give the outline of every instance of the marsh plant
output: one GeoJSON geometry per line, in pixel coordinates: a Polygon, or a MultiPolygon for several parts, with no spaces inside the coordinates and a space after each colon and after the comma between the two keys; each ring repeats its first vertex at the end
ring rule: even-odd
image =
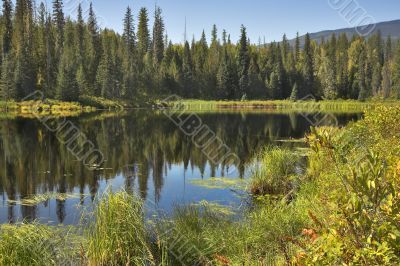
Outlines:
{"type": "Polygon", "coordinates": [[[296,178],[298,171],[300,156],[295,153],[290,149],[277,147],[268,147],[259,156],[260,160],[260,164],[253,173],[250,189],[253,195],[278,194],[288,193],[293,186],[293,182],[296,178]]]}
{"type": "Polygon", "coordinates": [[[144,265],[153,261],[149,245],[150,241],[148,233],[146,229],[143,206],[143,201],[136,196],[123,192],[114,193],[109,192],[106,197],[99,199],[97,207],[93,214],[93,223],[90,223],[86,232],[86,237],[88,241],[87,248],[87,259],[89,265],[144,265]]]}

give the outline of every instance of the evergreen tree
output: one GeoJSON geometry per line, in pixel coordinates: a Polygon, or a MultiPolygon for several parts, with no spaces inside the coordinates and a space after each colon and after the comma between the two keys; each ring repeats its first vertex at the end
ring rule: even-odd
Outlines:
{"type": "Polygon", "coordinates": [[[193,97],[193,71],[193,67],[190,50],[189,44],[186,40],[184,48],[182,64],[183,76],[183,83],[184,95],[188,97],[193,97]]]}
{"type": "Polygon", "coordinates": [[[101,93],[96,87],[96,77],[98,68],[102,53],[101,45],[98,26],[96,16],[94,12],[92,2],[89,8],[89,16],[87,24],[88,35],[87,38],[87,47],[86,58],[85,58],[87,66],[86,82],[88,87],[87,88],[87,94],[99,96],[101,93]]]}
{"type": "Polygon", "coordinates": [[[311,39],[309,34],[307,32],[305,39],[305,44],[303,53],[302,72],[304,79],[304,81],[302,89],[300,93],[300,97],[305,97],[309,95],[310,94],[314,93],[314,71],[313,54],[311,44],[311,39]]]}
{"type": "Polygon", "coordinates": [[[136,38],[135,33],[133,16],[131,8],[128,5],[124,20],[124,27],[123,38],[125,42],[125,44],[129,52],[129,55],[132,55],[134,52],[136,44],[136,38]]]}
{"type": "Polygon", "coordinates": [[[391,72],[390,66],[390,62],[388,61],[386,61],[382,69],[382,83],[381,85],[382,91],[381,93],[384,99],[386,99],[390,97],[392,85],[391,72]]]}
{"type": "Polygon", "coordinates": [[[3,42],[3,57],[7,55],[10,51],[12,47],[12,36],[13,32],[12,17],[12,4],[11,0],[3,0],[3,14],[2,16],[4,28],[2,32],[3,32],[2,40],[3,42]]]}
{"type": "Polygon", "coordinates": [[[161,10],[158,6],[155,11],[154,19],[153,34],[153,60],[155,65],[158,66],[161,62],[163,58],[164,48],[164,24],[163,19],[161,15],[161,10]]]}
{"type": "Polygon", "coordinates": [[[214,23],[212,30],[211,37],[211,45],[216,45],[218,41],[218,34],[217,27],[214,23]]]}
{"type": "Polygon", "coordinates": [[[14,79],[16,100],[20,100],[27,96],[36,89],[35,84],[36,84],[35,75],[35,66],[33,56],[33,6],[31,0],[16,0],[16,6],[15,25],[16,33],[16,47],[14,79]]]}
{"type": "Polygon", "coordinates": [[[138,47],[139,53],[142,57],[149,51],[150,45],[150,35],[148,25],[148,21],[149,21],[148,17],[148,13],[146,8],[141,8],[140,11],[139,16],[138,31],[137,35],[138,39],[138,47]]]}
{"type": "Polygon", "coordinates": [[[3,100],[8,101],[16,98],[14,80],[14,71],[13,62],[12,58],[10,54],[7,54],[3,59],[1,70],[0,89],[0,98],[3,100]]]}
{"type": "Polygon", "coordinates": [[[247,36],[246,28],[242,25],[241,30],[241,34],[239,46],[238,57],[239,85],[239,89],[237,97],[241,97],[248,92],[249,80],[248,74],[250,61],[247,36]]]}
{"type": "Polygon", "coordinates": [[[222,60],[217,76],[217,97],[220,99],[233,99],[236,93],[238,85],[237,76],[237,72],[233,63],[230,58],[225,46],[223,52],[222,60]]]}
{"type": "Polygon", "coordinates": [[[65,22],[63,10],[63,4],[62,0],[53,0],[53,19],[54,21],[57,34],[56,35],[56,45],[57,49],[62,49],[64,40],[64,26],[65,22]]]}
{"type": "Polygon", "coordinates": [[[400,42],[398,42],[397,47],[397,48],[393,64],[393,71],[392,75],[393,79],[393,88],[394,96],[398,99],[400,99],[400,42]]]}
{"type": "Polygon", "coordinates": [[[358,75],[357,80],[359,88],[359,94],[358,99],[363,101],[364,100],[369,96],[366,79],[367,77],[366,78],[367,73],[366,72],[366,56],[365,49],[363,49],[360,54],[359,56],[358,67],[358,75]]]}
{"type": "Polygon", "coordinates": [[[76,79],[76,74],[77,72],[75,58],[74,29],[73,25],[71,21],[67,21],[64,33],[65,44],[62,53],[60,60],[58,72],[57,85],[57,89],[56,98],[63,101],[77,101],[79,97],[79,90],[78,83],[76,79]]]}
{"type": "Polygon", "coordinates": [[[296,82],[293,86],[293,88],[289,99],[292,101],[296,101],[298,98],[298,86],[296,82]]]}
{"type": "Polygon", "coordinates": [[[298,31],[297,33],[295,43],[295,60],[296,64],[298,64],[300,60],[300,39],[298,31]]]}

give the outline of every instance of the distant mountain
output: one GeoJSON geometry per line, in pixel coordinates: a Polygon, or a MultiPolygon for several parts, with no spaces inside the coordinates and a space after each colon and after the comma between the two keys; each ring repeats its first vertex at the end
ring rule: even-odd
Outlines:
{"type": "MultiPolygon", "coordinates": [[[[394,20],[392,21],[377,23],[374,29],[370,34],[371,35],[375,34],[380,30],[383,38],[387,38],[390,34],[393,40],[400,39],[400,20],[394,20]]],[[[337,36],[345,32],[350,39],[354,34],[358,34],[355,28],[344,28],[342,29],[332,30],[328,30],[315,33],[310,33],[311,39],[320,42],[323,37],[326,40],[330,39],[330,38],[334,32],[337,36]]],[[[300,37],[302,47],[304,43],[305,35],[300,37]]],[[[288,41],[294,46],[295,39],[288,41]]],[[[372,26],[373,25],[368,25],[368,28],[372,26]]]]}

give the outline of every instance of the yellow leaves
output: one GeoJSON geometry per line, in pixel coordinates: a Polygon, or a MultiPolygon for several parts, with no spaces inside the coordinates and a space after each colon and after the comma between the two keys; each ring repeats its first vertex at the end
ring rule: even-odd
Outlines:
{"type": "Polygon", "coordinates": [[[376,187],[375,181],[370,181],[372,180],[368,181],[368,185],[367,183],[369,189],[373,188],[374,190],[376,187]]]}
{"type": "Polygon", "coordinates": [[[398,177],[399,175],[400,177],[400,160],[397,165],[396,172],[398,177]]]}

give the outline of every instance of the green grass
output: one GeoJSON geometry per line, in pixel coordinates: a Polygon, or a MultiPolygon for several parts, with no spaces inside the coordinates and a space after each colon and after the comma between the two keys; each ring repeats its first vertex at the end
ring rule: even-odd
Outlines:
{"type": "Polygon", "coordinates": [[[21,102],[11,101],[6,102],[4,101],[0,101],[0,110],[8,114],[28,117],[43,116],[47,116],[51,115],[58,116],[76,116],[82,114],[82,113],[93,112],[97,110],[117,110],[119,111],[130,106],[127,101],[114,100],[110,100],[98,97],[83,96],[79,98],[79,102],[64,102],[52,99],[46,99],[43,101],[25,101],[21,102]]]}
{"type": "Polygon", "coordinates": [[[0,265],[37,265],[41,266],[54,265],[60,265],[65,262],[77,263],[81,262],[79,245],[82,241],[75,233],[71,233],[68,228],[54,227],[36,224],[21,224],[16,226],[8,225],[2,225],[0,232],[0,265]]]}
{"type": "Polygon", "coordinates": [[[387,100],[389,101],[376,100],[372,100],[364,102],[352,100],[347,100],[301,101],[277,100],[241,101],[214,101],[192,100],[181,100],[183,101],[169,103],[169,106],[173,108],[180,108],[184,107],[185,110],[190,111],[238,111],[243,110],[252,111],[289,112],[318,112],[341,113],[355,113],[362,112],[380,105],[384,105],[389,106],[398,105],[400,101],[387,100]]]}
{"type": "Polygon", "coordinates": [[[290,149],[277,147],[272,147],[266,149],[259,157],[261,166],[257,167],[252,177],[250,186],[252,194],[257,195],[289,193],[288,192],[292,189],[294,180],[295,180],[299,164],[300,157],[290,149]]]}
{"type": "Polygon", "coordinates": [[[149,240],[149,236],[145,226],[143,204],[140,199],[125,192],[120,192],[115,194],[111,193],[99,201],[93,216],[94,223],[90,224],[86,233],[86,237],[88,241],[87,251],[88,265],[144,265],[149,262],[152,262],[149,240]]]}

